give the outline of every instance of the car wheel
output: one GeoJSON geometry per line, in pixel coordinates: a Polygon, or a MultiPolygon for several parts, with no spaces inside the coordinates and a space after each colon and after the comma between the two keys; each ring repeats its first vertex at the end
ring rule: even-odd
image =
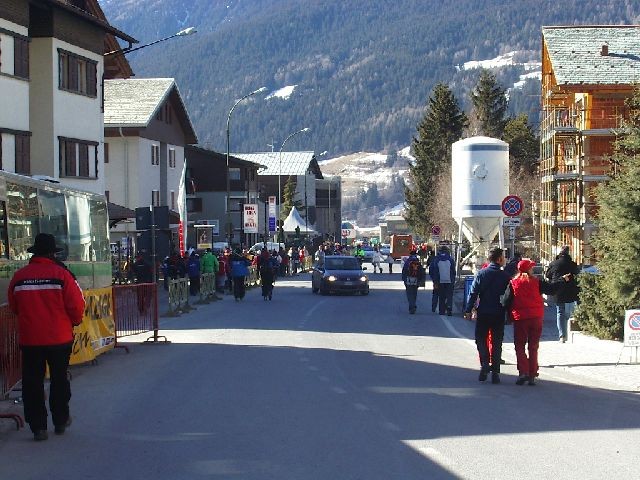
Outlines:
{"type": "Polygon", "coordinates": [[[364,290],[360,293],[363,295],[368,295],[369,293],[369,289],[365,290],[364,290]]]}

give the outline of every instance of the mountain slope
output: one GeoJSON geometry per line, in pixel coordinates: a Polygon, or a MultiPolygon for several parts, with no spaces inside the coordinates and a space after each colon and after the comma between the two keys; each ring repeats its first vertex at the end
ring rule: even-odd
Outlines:
{"type": "MultiPolygon", "coordinates": [[[[466,62],[489,59],[508,52],[517,52],[518,64],[501,67],[496,73],[505,86],[511,86],[531,71],[521,63],[539,61],[541,25],[580,23],[584,24],[637,23],[640,19],[635,0],[521,0],[513,3],[500,0],[351,0],[229,0],[225,2],[205,0],[105,0],[101,3],[111,23],[147,43],[194,24],[200,32],[194,36],[174,39],[129,56],[138,77],[175,76],[202,143],[218,150],[225,150],[227,113],[237,98],[263,85],[272,92],[289,86],[290,95],[255,98],[234,110],[231,126],[231,151],[262,151],[270,142],[279,145],[289,133],[310,126],[311,134],[297,136],[287,143],[287,149],[328,150],[331,156],[360,151],[377,151],[409,145],[433,85],[439,81],[448,83],[467,109],[467,98],[480,70],[459,68],[466,62]]],[[[523,87],[510,92],[512,112],[526,111],[535,116],[539,103],[539,80],[523,79],[523,87]]]]}

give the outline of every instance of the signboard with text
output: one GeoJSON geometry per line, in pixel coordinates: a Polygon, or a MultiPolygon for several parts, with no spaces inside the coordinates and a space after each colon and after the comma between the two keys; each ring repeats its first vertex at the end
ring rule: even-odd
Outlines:
{"type": "Polygon", "coordinates": [[[625,313],[624,336],[624,345],[630,347],[640,347],[640,310],[626,310],[625,313]]]}
{"type": "Polygon", "coordinates": [[[243,204],[243,230],[245,234],[258,233],[258,211],[257,204],[243,204]]]}
{"type": "Polygon", "coordinates": [[[276,232],[276,196],[268,196],[268,226],[269,232],[276,232]]]}

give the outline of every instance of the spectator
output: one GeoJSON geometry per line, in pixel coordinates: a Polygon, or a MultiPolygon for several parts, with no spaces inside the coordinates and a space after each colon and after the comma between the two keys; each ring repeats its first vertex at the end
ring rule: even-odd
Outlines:
{"type": "Polygon", "coordinates": [[[449,250],[447,246],[441,246],[439,253],[432,261],[429,268],[429,273],[433,282],[433,289],[438,291],[439,313],[441,315],[447,314],[448,316],[452,316],[453,293],[453,289],[455,282],[456,271],[455,262],[449,254],[449,250]]]}
{"type": "Polygon", "coordinates": [[[579,296],[579,288],[575,278],[579,271],[577,264],[571,259],[569,246],[564,246],[561,251],[556,260],[550,263],[545,277],[552,282],[556,282],[562,278],[567,274],[571,274],[571,279],[565,284],[560,287],[555,296],[556,310],[556,317],[559,341],[565,344],[567,336],[567,322],[568,318],[572,317],[576,302],[579,296]]]}

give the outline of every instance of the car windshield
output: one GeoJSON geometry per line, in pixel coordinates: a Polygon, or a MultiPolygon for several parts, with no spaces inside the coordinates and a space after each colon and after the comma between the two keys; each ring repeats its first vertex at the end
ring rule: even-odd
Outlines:
{"type": "Polygon", "coordinates": [[[330,270],[361,270],[360,264],[356,258],[350,257],[345,257],[343,258],[331,258],[325,259],[325,269],[330,270]]]}

